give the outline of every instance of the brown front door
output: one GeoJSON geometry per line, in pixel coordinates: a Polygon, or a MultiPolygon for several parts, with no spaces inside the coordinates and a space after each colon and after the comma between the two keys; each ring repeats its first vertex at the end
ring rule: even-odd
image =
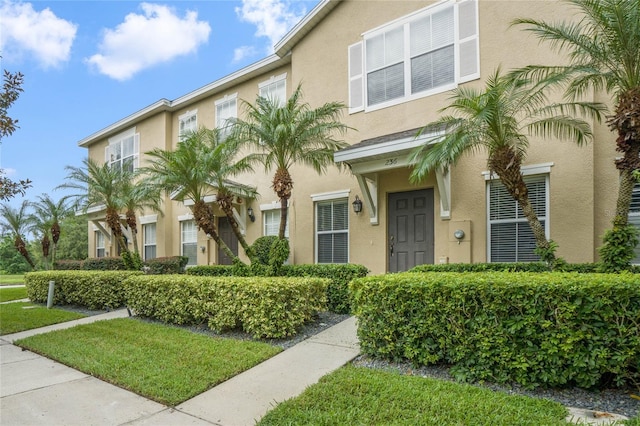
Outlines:
{"type": "MultiPolygon", "coordinates": [[[[218,217],[218,230],[220,238],[224,241],[234,254],[237,256],[238,252],[238,240],[232,229],[227,217],[218,217]]],[[[225,265],[231,265],[233,262],[219,246],[218,251],[218,264],[225,265]]]]}
{"type": "Polygon", "coordinates": [[[427,263],[434,263],[434,193],[433,188],[413,191],[388,194],[388,235],[387,239],[388,245],[389,272],[399,272],[408,270],[417,265],[427,263]]]}

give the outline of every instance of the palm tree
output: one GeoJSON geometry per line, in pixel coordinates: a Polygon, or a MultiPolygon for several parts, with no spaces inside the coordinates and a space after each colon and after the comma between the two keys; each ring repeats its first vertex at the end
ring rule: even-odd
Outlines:
{"type": "Polygon", "coordinates": [[[538,251],[542,258],[551,264],[555,261],[554,246],[547,240],[544,229],[537,217],[528,196],[528,190],[522,175],[521,166],[526,156],[529,143],[528,135],[532,134],[544,137],[554,136],[558,138],[573,139],[580,146],[592,137],[588,123],[583,120],[569,116],[566,112],[576,112],[597,114],[599,107],[594,104],[579,102],[560,104],[549,104],[541,86],[530,87],[526,81],[501,76],[499,68],[489,77],[483,90],[461,87],[453,90],[450,99],[451,103],[439,111],[450,113],[424,127],[420,132],[439,130],[444,130],[444,134],[429,141],[437,144],[426,144],[416,149],[411,156],[415,165],[410,178],[413,182],[422,181],[435,170],[454,165],[463,154],[480,150],[487,150],[489,170],[500,178],[509,194],[517,201],[534,234],[538,251]]]}
{"type": "Polygon", "coordinates": [[[30,222],[29,230],[39,239],[42,253],[42,258],[45,269],[49,269],[48,263],[51,245],[51,241],[50,234],[52,225],[52,221],[48,215],[44,215],[40,212],[36,211],[30,218],[30,222]]]}
{"type": "Polygon", "coordinates": [[[129,172],[122,172],[128,175],[122,180],[122,187],[118,195],[118,203],[124,207],[125,211],[126,222],[132,237],[132,242],[134,249],[136,260],[141,262],[140,257],[137,236],[138,233],[136,211],[142,212],[148,209],[149,210],[162,214],[160,193],[162,192],[157,188],[150,186],[136,183],[135,180],[139,173],[134,174],[129,172]]]}
{"type": "MultiPolygon", "coordinates": [[[[146,153],[149,158],[149,165],[141,170],[145,177],[142,184],[155,188],[159,188],[179,200],[191,199],[195,203],[189,207],[199,228],[212,238],[235,263],[240,261],[220,237],[215,226],[213,207],[203,199],[212,192],[214,186],[216,190],[218,203],[227,216],[240,243],[249,257],[253,258],[253,253],[240,232],[232,211],[232,192],[227,179],[239,173],[251,170],[251,159],[235,160],[239,146],[230,139],[221,142],[219,130],[202,128],[185,136],[173,151],[156,149],[146,153]]],[[[246,187],[247,194],[255,195],[255,190],[246,187]]]]}
{"type": "Polygon", "coordinates": [[[55,269],[56,252],[61,233],[61,229],[60,222],[73,213],[66,196],[56,201],[51,198],[49,194],[43,194],[38,197],[38,201],[30,204],[35,212],[35,216],[39,218],[39,222],[50,221],[50,226],[48,232],[41,231],[42,236],[47,235],[50,231],[52,244],[51,252],[51,265],[55,269]]]}
{"type": "Polygon", "coordinates": [[[89,207],[104,206],[106,211],[105,216],[106,223],[116,240],[124,257],[129,253],[120,222],[120,212],[123,206],[119,197],[123,184],[123,172],[106,163],[101,166],[96,162],[89,158],[83,160],[84,167],[67,166],[64,168],[68,171],[67,182],[57,188],[63,188],[80,190],[82,192],[69,196],[75,199],[75,205],[86,211],[89,207]]]}
{"type": "Polygon", "coordinates": [[[324,173],[328,165],[333,164],[333,155],[336,150],[343,148],[348,144],[334,138],[335,133],[343,134],[350,128],[339,121],[344,104],[337,102],[331,102],[314,109],[302,101],[302,90],[300,84],[284,104],[273,98],[258,97],[255,105],[245,102],[247,120],[236,119],[232,120],[235,134],[238,139],[252,144],[256,149],[267,171],[275,169],[272,186],[281,203],[281,212],[279,232],[279,238],[284,239],[287,220],[287,205],[292,193],[294,183],[290,171],[294,164],[303,164],[311,167],[319,174],[324,173]]]}
{"type": "Polygon", "coordinates": [[[4,220],[0,224],[2,228],[7,228],[14,237],[14,245],[18,252],[22,255],[32,268],[36,267],[28,251],[23,237],[31,225],[31,219],[28,213],[29,204],[28,201],[24,200],[19,208],[15,209],[8,204],[0,204],[0,215],[4,220]]]}
{"type": "MultiPolygon", "coordinates": [[[[569,64],[562,66],[532,65],[519,71],[523,74],[554,85],[559,81],[566,82],[566,95],[576,98],[591,89],[598,91],[604,90],[612,95],[615,106],[615,113],[609,116],[607,122],[611,130],[617,132],[616,149],[623,156],[614,162],[620,177],[613,227],[614,232],[623,232],[628,226],[628,218],[633,188],[636,182],[634,172],[640,169],[640,5],[637,0],[564,0],[580,12],[581,19],[569,22],[552,23],[530,19],[516,19],[513,24],[522,25],[560,53],[568,54],[569,64]]],[[[637,239],[626,239],[631,253],[637,239]]]]}

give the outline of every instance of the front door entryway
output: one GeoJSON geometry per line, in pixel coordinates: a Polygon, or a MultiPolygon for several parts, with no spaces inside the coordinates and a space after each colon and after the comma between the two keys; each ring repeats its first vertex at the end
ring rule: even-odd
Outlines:
{"type": "MultiPolygon", "coordinates": [[[[227,217],[218,217],[218,232],[220,237],[237,257],[238,251],[238,239],[234,233],[227,217]]],[[[232,261],[223,250],[219,246],[218,251],[218,264],[225,265],[230,265],[233,263],[232,261]]]]}
{"type": "Polygon", "coordinates": [[[399,272],[408,270],[417,265],[427,263],[434,263],[434,190],[431,188],[413,191],[394,193],[388,194],[388,225],[387,248],[388,252],[389,272],[399,272]]]}

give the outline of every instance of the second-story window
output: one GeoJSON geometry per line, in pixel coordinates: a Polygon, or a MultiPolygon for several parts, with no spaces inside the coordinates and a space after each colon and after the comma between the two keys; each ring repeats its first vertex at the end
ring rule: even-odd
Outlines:
{"type": "Polygon", "coordinates": [[[286,74],[271,77],[270,79],[259,84],[259,96],[276,100],[282,104],[286,101],[286,74]]]}
{"type": "Polygon", "coordinates": [[[187,133],[194,132],[197,130],[197,109],[192,111],[188,111],[179,117],[179,136],[181,140],[187,133]]]}
{"type": "Polygon", "coordinates": [[[349,105],[351,113],[363,110],[373,110],[448,90],[454,88],[456,84],[478,78],[479,72],[477,17],[477,0],[451,0],[422,10],[365,33],[361,42],[349,46],[349,105]]]}
{"type": "Polygon", "coordinates": [[[112,167],[122,170],[132,171],[138,168],[139,160],[139,133],[135,133],[135,128],[133,128],[109,139],[109,144],[105,150],[105,162],[109,163],[112,167]]]}
{"type": "Polygon", "coordinates": [[[237,93],[235,94],[226,96],[223,98],[215,102],[216,110],[216,126],[220,131],[221,138],[228,136],[231,130],[230,119],[237,118],[237,93]]]}

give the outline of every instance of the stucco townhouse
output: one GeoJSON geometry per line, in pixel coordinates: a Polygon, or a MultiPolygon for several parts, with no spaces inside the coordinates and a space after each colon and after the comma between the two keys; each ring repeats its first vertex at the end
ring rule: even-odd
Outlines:
{"type": "MultiPolygon", "coordinates": [[[[291,248],[290,263],[359,263],[376,273],[402,271],[422,263],[519,261],[535,261],[533,236],[524,217],[499,182],[488,172],[485,152],[464,157],[455,167],[437,172],[419,184],[410,184],[409,152],[429,138],[428,133],[416,138],[416,130],[437,118],[452,89],[460,85],[484,86],[484,79],[500,65],[504,71],[529,64],[559,63],[561,59],[533,36],[510,24],[518,16],[550,20],[572,19],[574,11],[555,1],[448,0],[444,1],[322,1],[275,46],[275,54],[171,101],[161,100],[114,123],[78,142],[92,159],[134,167],[145,165],[145,152],[154,148],[173,149],[183,132],[203,126],[224,128],[229,117],[243,117],[242,101],[253,102],[259,94],[286,99],[301,81],[305,101],[314,107],[336,100],[347,105],[342,120],[353,129],[344,136],[349,147],[335,153],[335,163],[344,165],[321,176],[302,166],[293,169],[294,189],[289,205],[287,231],[291,248]]],[[[614,136],[604,124],[593,122],[594,141],[582,148],[569,141],[533,139],[523,167],[533,204],[549,236],[560,245],[558,254],[570,262],[595,262],[602,235],[610,226],[617,193],[614,136]]],[[[221,264],[228,261],[212,240],[197,229],[187,204],[167,197],[163,201],[163,215],[148,213],[140,216],[140,250],[145,258],[186,254],[191,265],[221,264]]],[[[257,186],[260,197],[254,200],[238,198],[235,206],[239,222],[250,243],[260,236],[277,234],[280,214],[278,201],[270,186],[272,176],[259,170],[254,174],[236,177],[237,182],[257,186]]],[[[104,212],[96,205],[89,212],[89,252],[91,256],[116,256],[117,246],[103,223],[104,212]]],[[[236,252],[239,247],[221,211],[217,223],[221,235],[236,252]]],[[[634,194],[630,220],[640,227],[640,187],[634,194]]],[[[593,100],[608,100],[605,96],[593,95],[593,100]]]]}

